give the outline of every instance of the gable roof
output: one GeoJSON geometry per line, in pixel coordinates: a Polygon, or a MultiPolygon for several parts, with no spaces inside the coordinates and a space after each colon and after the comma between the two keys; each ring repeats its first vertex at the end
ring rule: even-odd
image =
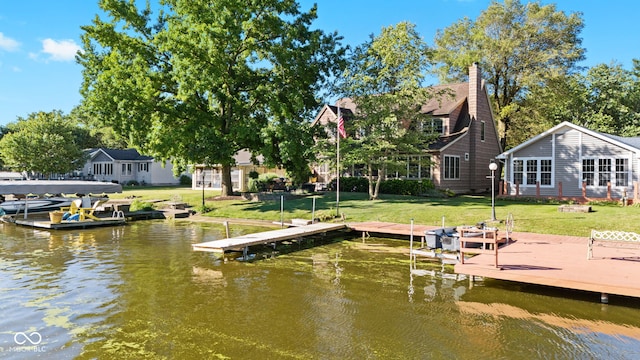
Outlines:
{"type": "Polygon", "coordinates": [[[518,145],[517,146],[502,153],[495,158],[500,159],[506,159],[509,155],[534,143],[545,137],[562,131],[566,129],[572,129],[586,134],[634,152],[640,153],[640,137],[629,137],[629,138],[597,132],[575,124],[565,121],[548,130],[518,145]]]}
{"type": "Polygon", "coordinates": [[[153,160],[153,157],[148,156],[140,155],[136,149],[119,149],[99,148],[94,149],[90,149],[89,151],[91,158],[95,158],[98,153],[102,152],[114,161],[148,161],[153,160]]]}
{"type": "Polygon", "coordinates": [[[450,114],[454,110],[464,101],[469,97],[469,83],[467,82],[462,83],[438,85],[430,87],[429,91],[433,97],[424,105],[423,105],[421,110],[423,113],[435,116],[441,116],[450,114]]]}
{"type": "MultiPolygon", "coordinates": [[[[319,122],[327,111],[331,112],[337,119],[338,106],[331,105],[325,104],[322,108],[318,113],[312,123],[312,126],[319,122]]],[[[346,119],[351,118],[353,117],[353,113],[351,109],[344,107],[340,107],[340,112],[346,119]]]]}

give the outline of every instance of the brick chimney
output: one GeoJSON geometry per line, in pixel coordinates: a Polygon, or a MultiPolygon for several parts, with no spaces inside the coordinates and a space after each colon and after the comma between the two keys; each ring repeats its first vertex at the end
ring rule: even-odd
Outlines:
{"type": "Polygon", "coordinates": [[[469,112],[473,121],[478,118],[478,103],[479,95],[481,91],[481,76],[479,67],[477,62],[474,62],[469,68],[469,112]]]}

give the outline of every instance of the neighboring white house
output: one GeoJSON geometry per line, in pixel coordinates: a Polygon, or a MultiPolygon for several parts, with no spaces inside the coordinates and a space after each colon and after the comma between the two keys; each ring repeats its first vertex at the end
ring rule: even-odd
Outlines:
{"type": "Polygon", "coordinates": [[[83,177],[103,181],[110,181],[125,185],[131,182],[148,185],[175,185],[179,184],[179,177],[174,177],[172,164],[168,161],[164,164],[153,159],[149,156],[140,155],[136,149],[116,149],[99,148],[88,150],[90,155],[89,159],[82,170],[83,177]]]}
{"type": "MultiPolygon", "coordinates": [[[[286,172],[282,169],[274,169],[261,165],[264,159],[261,155],[257,157],[258,165],[254,164],[251,159],[252,155],[248,150],[240,150],[234,157],[236,164],[232,168],[231,173],[232,187],[234,191],[244,192],[248,190],[249,173],[256,170],[259,174],[268,173],[275,173],[284,177],[286,172]]],[[[192,178],[192,189],[202,189],[203,185],[207,189],[220,190],[222,187],[222,167],[218,165],[210,166],[205,166],[201,164],[194,166],[194,172],[192,178]]]]}
{"type": "Polygon", "coordinates": [[[504,163],[503,184],[502,194],[513,196],[531,196],[580,198],[585,200],[603,198],[617,199],[626,197],[637,201],[639,195],[638,182],[640,178],[640,137],[622,137],[598,132],[567,122],[563,122],[548,130],[513,148],[496,157],[504,163]]]}

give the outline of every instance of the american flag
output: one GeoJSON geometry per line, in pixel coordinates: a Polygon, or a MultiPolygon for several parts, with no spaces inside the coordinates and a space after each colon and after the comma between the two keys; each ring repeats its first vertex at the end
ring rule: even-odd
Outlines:
{"type": "Polygon", "coordinates": [[[343,116],[339,116],[338,121],[338,131],[341,137],[343,138],[347,138],[347,134],[344,125],[344,120],[343,116]]]}

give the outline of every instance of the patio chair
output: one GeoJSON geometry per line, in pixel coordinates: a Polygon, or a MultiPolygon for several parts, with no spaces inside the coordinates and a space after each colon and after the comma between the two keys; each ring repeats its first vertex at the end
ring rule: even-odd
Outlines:
{"type": "Polygon", "coordinates": [[[95,214],[94,216],[94,212],[106,202],[106,200],[97,200],[93,205],[91,208],[79,208],[80,220],[92,219],[93,220],[101,220],[95,214]]]}
{"type": "Polygon", "coordinates": [[[63,216],[63,220],[67,220],[70,216],[77,214],[82,204],[82,199],[76,199],[72,201],[72,202],[69,206],[63,207],[60,208],[60,211],[64,212],[63,216]]]}

